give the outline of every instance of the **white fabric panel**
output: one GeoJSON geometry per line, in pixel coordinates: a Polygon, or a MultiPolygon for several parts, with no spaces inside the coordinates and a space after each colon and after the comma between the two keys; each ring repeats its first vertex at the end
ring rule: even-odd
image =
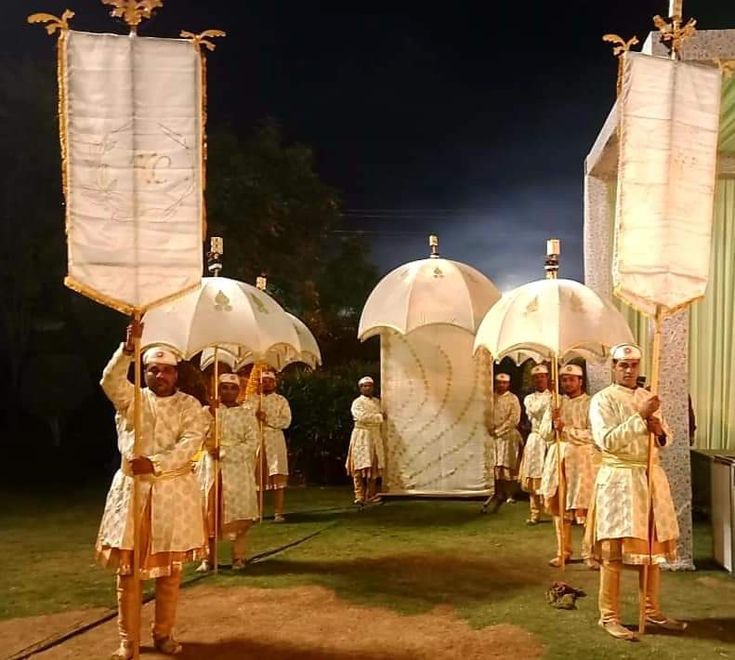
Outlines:
{"type": "Polygon", "coordinates": [[[62,61],[66,104],[61,134],[67,141],[67,218],[69,270],[68,285],[120,310],[141,309],[198,283],[202,270],[202,120],[199,52],[190,41],[70,32],[63,42],[62,61]]]}
{"type": "Polygon", "coordinates": [[[382,365],[381,397],[386,416],[386,466],[383,487],[392,494],[481,494],[487,492],[485,454],[487,438],[486,423],[486,407],[490,405],[490,361],[484,351],[474,359],[472,353],[473,337],[471,333],[451,325],[433,325],[417,329],[407,336],[388,330],[381,333],[382,365]]]}
{"type": "Polygon", "coordinates": [[[638,309],[653,316],[657,303],[670,311],[702,296],[708,279],[714,187],[716,171],[721,85],[719,69],[627,52],[624,63],[624,81],[620,107],[620,165],[618,175],[615,250],[613,261],[613,282],[616,294],[638,309]]]}
{"type": "Polygon", "coordinates": [[[420,327],[432,324],[450,324],[474,333],[488,309],[500,298],[500,292],[486,276],[466,264],[436,257],[411,262],[400,266],[384,277],[372,291],[363,309],[357,336],[362,340],[379,333],[384,328],[390,328],[406,334],[420,327]]]}

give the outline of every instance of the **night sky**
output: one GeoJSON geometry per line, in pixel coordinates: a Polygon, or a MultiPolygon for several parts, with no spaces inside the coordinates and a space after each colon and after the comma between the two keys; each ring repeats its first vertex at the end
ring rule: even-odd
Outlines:
{"type": "MultiPolygon", "coordinates": [[[[546,237],[563,239],[562,275],[582,280],[582,163],[614,99],[616,61],[600,36],[607,31],[645,39],[654,13],[667,14],[668,0],[591,0],[437,3],[437,9],[428,9],[430,3],[194,0],[167,0],[155,19],[143,25],[141,35],[177,36],[179,29],[195,31],[216,27],[229,33],[209,59],[209,112],[212,123],[227,123],[245,135],[262,117],[277,117],[289,139],[314,146],[320,177],[341,191],[345,212],[344,230],[368,235],[373,257],[381,272],[427,254],[426,234],[439,233],[443,256],[470,263],[488,275],[502,290],[541,276],[546,237]]],[[[107,17],[107,9],[96,0],[3,0],[2,48],[4,57],[54,58],[53,42],[40,27],[25,25],[25,15],[37,10],[59,15],[65,6],[78,12],[72,24],[77,29],[124,32],[124,26],[107,17]]],[[[684,16],[695,16],[701,29],[735,27],[735,0],[684,0],[684,16]]]]}

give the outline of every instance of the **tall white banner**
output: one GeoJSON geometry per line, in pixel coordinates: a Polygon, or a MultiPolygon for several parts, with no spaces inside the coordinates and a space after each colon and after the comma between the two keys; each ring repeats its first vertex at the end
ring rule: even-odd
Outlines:
{"type": "Polygon", "coordinates": [[[69,31],[60,42],[61,132],[64,163],[68,246],[68,286],[102,303],[128,313],[135,309],[143,311],[156,303],[197,285],[201,278],[204,211],[203,196],[203,113],[200,50],[191,41],[98,34],[69,31]]]}
{"type": "Polygon", "coordinates": [[[623,86],[620,101],[620,146],[613,279],[614,293],[641,311],[653,316],[657,304],[669,313],[704,295],[709,275],[710,248],[720,109],[721,75],[717,68],[629,52],[625,54],[623,86]]]}
{"type": "Polygon", "coordinates": [[[381,397],[386,416],[386,464],[384,487],[390,494],[487,494],[492,487],[492,465],[488,470],[485,463],[487,436],[486,427],[491,388],[489,356],[483,351],[473,358],[473,335],[465,330],[448,324],[421,327],[406,335],[390,330],[381,332],[381,397]]]}

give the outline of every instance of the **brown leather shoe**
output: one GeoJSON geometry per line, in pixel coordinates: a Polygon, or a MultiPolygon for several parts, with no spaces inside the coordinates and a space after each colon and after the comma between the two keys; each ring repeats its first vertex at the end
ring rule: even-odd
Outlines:
{"type": "Polygon", "coordinates": [[[663,616],[646,616],[646,623],[665,630],[681,632],[687,629],[688,625],[687,623],[663,616]]]}
{"type": "Polygon", "coordinates": [[[153,642],[154,644],[154,648],[159,652],[165,655],[176,655],[182,652],[182,645],[170,636],[165,638],[154,638],[153,642]]]}
{"type": "Polygon", "coordinates": [[[599,619],[598,625],[610,635],[617,639],[634,642],[638,640],[637,636],[631,631],[623,626],[618,622],[605,622],[599,619]]]}

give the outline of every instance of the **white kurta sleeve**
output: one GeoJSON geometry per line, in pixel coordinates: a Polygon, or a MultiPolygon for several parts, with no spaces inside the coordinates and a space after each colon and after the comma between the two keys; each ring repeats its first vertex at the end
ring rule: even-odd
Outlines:
{"type": "Polygon", "coordinates": [[[286,398],[279,395],[278,405],[274,406],[274,410],[267,415],[265,425],[271,428],[282,430],[286,429],[290,426],[292,419],[291,409],[286,398]]]}
{"type": "Polygon", "coordinates": [[[191,398],[184,402],[181,420],[181,433],[178,441],[173,448],[148,457],[154,465],[155,474],[179,469],[186,466],[203,446],[210,424],[209,418],[205,414],[200,405],[195,399],[191,398]]]}
{"type": "Polygon", "coordinates": [[[129,367],[133,357],[126,355],[123,351],[123,344],[120,344],[103,371],[102,378],[100,382],[103,390],[108,398],[113,404],[117,410],[124,413],[131,406],[134,396],[134,385],[128,380],[127,375],[129,367]]]}
{"type": "Polygon", "coordinates": [[[647,425],[641,416],[637,412],[633,414],[620,424],[615,423],[617,416],[608,398],[603,396],[594,396],[591,402],[589,415],[593,440],[601,450],[613,453],[623,451],[635,440],[636,436],[647,432],[647,425]]]}
{"type": "Polygon", "coordinates": [[[353,418],[356,423],[376,424],[381,424],[383,421],[383,414],[378,412],[371,411],[372,406],[366,406],[362,397],[354,400],[351,407],[351,411],[353,418]]]}
{"type": "Polygon", "coordinates": [[[501,436],[508,433],[517,427],[520,422],[521,412],[520,404],[516,396],[513,394],[507,406],[507,410],[505,418],[495,429],[495,434],[501,436]]]}

